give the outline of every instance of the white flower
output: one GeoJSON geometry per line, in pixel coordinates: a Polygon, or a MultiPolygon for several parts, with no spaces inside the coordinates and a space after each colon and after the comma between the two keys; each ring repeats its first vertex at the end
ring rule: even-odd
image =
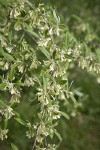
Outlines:
{"type": "Polygon", "coordinates": [[[0,129],[0,139],[2,140],[7,139],[7,137],[8,129],[3,129],[5,130],[0,129]]]}
{"type": "Polygon", "coordinates": [[[52,105],[52,106],[48,108],[48,111],[50,118],[53,117],[51,118],[55,120],[60,118],[59,110],[59,106],[57,105],[52,105]]]}
{"type": "Polygon", "coordinates": [[[15,94],[19,93],[15,87],[13,87],[10,89],[9,90],[11,94],[15,94]]]}
{"type": "Polygon", "coordinates": [[[12,95],[10,102],[13,103],[19,103],[21,101],[19,99],[20,95],[18,94],[16,95],[12,95]]]}
{"type": "Polygon", "coordinates": [[[41,134],[47,136],[48,135],[47,128],[46,128],[44,123],[42,121],[38,129],[38,134],[41,134]]]}
{"type": "Polygon", "coordinates": [[[30,16],[30,17],[32,20],[34,16],[34,12],[32,10],[28,10],[30,11],[28,12],[30,16]]]}
{"type": "Polygon", "coordinates": [[[50,71],[54,71],[55,69],[55,64],[53,62],[50,66],[50,71]]]}
{"type": "Polygon", "coordinates": [[[22,28],[20,24],[17,25],[13,28],[17,31],[20,31],[22,28]]]}
{"type": "Polygon", "coordinates": [[[26,133],[26,136],[30,139],[31,138],[30,133],[28,130],[26,133]]]}
{"type": "Polygon", "coordinates": [[[70,55],[74,52],[73,51],[72,49],[68,49],[67,54],[70,55]]]}
{"type": "Polygon", "coordinates": [[[7,108],[1,110],[0,113],[5,116],[6,119],[10,119],[13,115],[16,115],[13,113],[13,109],[9,106],[5,107],[7,108]]]}
{"type": "Polygon", "coordinates": [[[10,18],[14,18],[13,17],[15,18],[21,14],[19,10],[17,9],[13,10],[10,12],[10,18]]]}
{"type": "Polygon", "coordinates": [[[28,53],[25,54],[25,59],[28,60],[28,59],[31,55],[28,53]]]}
{"type": "Polygon", "coordinates": [[[33,86],[34,84],[34,78],[30,77],[27,77],[24,82],[24,85],[30,87],[28,86],[33,86]]]}
{"type": "Polygon", "coordinates": [[[49,31],[49,35],[52,35],[53,34],[53,30],[52,27],[49,31]]]}
{"type": "Polygon", "coordinates": [[[12,47],[6,47],[6,49],[10,54],[12,50],[12,47]]]}
{"type": "Polygon", "coordinates": [[[20,2],[20,9],[22,9],[23,11],[24,7],[24,2],[20,2]]]}
{"type": "Polygon", "coordinates": [[[10,89],[10,93],[12,94],[16,94],[16,89],[14,87],[10,89]]]}
{"type": "Polygon", "coordinates": [[[47,47],[48,42],[52,39],[50,38],[46,38],[48,39],[40,39],[40,41],[38,41],[38,46],[44,47],[42,46],[47,47]]]}
{"type": "Polygon", "coordinates": [[[13,95],[14,93],[15,95],[19,94],[19,92],[16,87],[15,88],[13,83],[8,83],[8,85],[7,85],[10,93],[13,95]]]}
{"type": "Polygon", "coordinates": [[[19,10],[17,9],[15,9],[14,14],[14,16],[15,18],[21,14],[19,10]]]}
{"type": "Polygon", "coordinates": [[[30,66],[30,69],[36,68],[36,70],[38,66],[38,62],[37,61],[33,61],[30,66]]]}
{"type": "MultiPolygon", "coordinates": [[[[36,136],[38,137],[36,138],[37,142],[42,143],[43,139],[44,138],[40,136],[36,136]]],[[[38,150],[40,150],[39,148],[38,150]]]]}
{"type": "Polygon", "coordinates": [[[34,132],[33,134],[32,130],[30,130],[26,132],[26,136],[29,138],[35,137],[34,136],[34,132]]]}
{"type": "Polygon", "coordinates": [[[56,120],[60,118],[60,115],[53,115],[53,119],[56,120]]]}
{"type": "Polygon", "coordinates": [[[19,72],[23,73],[24,69],[24,65],[19,65],[18,68],[19,72]]]}
{"type": "Polygon", "coordinates": [[[3,69],[6,70],[8,70],[9,66],[9,64],[10,63],[6,62],[3,69]]]}
{"type": "Polygon", "coordinates": [[[56,88],[56,95],[60,95],[59,94],[61,91],[61,86],[60,85],[56,85],[55,90],[56,88]]]}

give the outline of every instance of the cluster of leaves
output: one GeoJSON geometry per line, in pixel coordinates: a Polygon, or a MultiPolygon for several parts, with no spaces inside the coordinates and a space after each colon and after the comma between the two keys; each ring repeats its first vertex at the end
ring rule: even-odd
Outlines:
{"type": "MultiPolygon", "coordinates": [[[[63,116],[69,120],[69,116],[60,108],[60,103],[68,103],[71,99],[75,106],[76,107],[80,106],[75,99],[74,94],[70,91],[70,87],[68,84],[68,70],[71,64],[76,62],[78,59],[78,64],[82,69],[87,68],[88,71],[94,71],[98,73],[100,72],[100,65],[97,61],[93,53],[92,54],[85,43],[79,43],[74,37],[68,30],[65,25],[62,24],[60,18],[54,9],[49,7],[45,7],[43,4],[39,4],[37,7],[28,1],[27,0],[23,1],[16,0],[16,1],[11,0],[10,3],[5,3],[1,2],[1,7],[4,12],[8,6],[8,9],[6,13],[6,17],[1,16],[0,33],[0,98],[0,112],[1,116],[0,125],[0,137],[2,141],[6,138],[9,131],[8,125],[11,118],[18,122],[27,128],[26,132],[26,136],[34,140],[33,143],[32,149],[43,150],[47,149],[50,150],[54,150],[58,148],[58,145],[48,143],[48,136],[53,140],[54,133],[59,139],[61,143],[62,140],[60,135],[57,131],[55,127],[56,127],[61,116],[63,116]],[[32,90],[33,92],[26,101],[32,106],[36,105],[35,110],[33,108],[33,117],[32,121],[22,119],[18,111],[17,113],[15,107],[19,105],[25,90],[25,89],[32,90]]],[[[17,147],[12,143],[12,149],[17,147]]]]}

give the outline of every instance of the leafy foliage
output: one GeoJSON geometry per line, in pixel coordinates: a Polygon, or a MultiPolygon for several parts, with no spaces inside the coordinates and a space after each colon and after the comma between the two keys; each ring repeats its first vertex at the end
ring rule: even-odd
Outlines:
{"type": "MultiPolygon", "coordinates": [[[[1,116],[0,127],[0,137],[2,141],[8,137],[9,140],[9,122],[13,120],[13,122],[17,122],[21,124],[25,130],[27,136],[33,144],[31,149],[43,150],[47,149],[49,150],[53,150],[57,149],[62,140],[60,135],[56,128],[59,120],[62,116],[68,119],[70,119],[69,115],[75,113],[74,111],[81,107],[81,104],[76,100],[74,96],[74,92],[69,90],[72,85],[69,85],[69,70],[73,64],[76,64],[83,69],[85,68],[89,71],[92,71],[98,73],[100,72],[100,66],[99,62],[96,58],[96,55],[89,48],[86,43],[78,42],[76,38],[70,32],[66,26],[62,22],[55,9],[52,8],[43,4],[40,4],[37,6],[26,0],[22,1],[16,0],[17,1],[10,0],[10,2],[6,1],[6,2],[1,1],[1,8],[5,15],[1,15],[0,20],[1,20],[0,27],[0,88],[1,92],[0,95],[1,99],[0,104],[0,112],[1,116]],[[19,106],[23,108],[24,101],[27,101],[27,105],[31,105],[30,106],[32,116],[26,119],[20,115],[20,111],[17,111],[17,107],[19,106]],[[52,142],[56,134],[59,140],[59,145],[52,142]],[[70,113],[67,114],[63,111],[64,107],[68,107],[70,113]],[[25,93],[27,90],[28,96],[25,93]],[[6,7],[8,9],[6,12],[6,7]],[[74,109],[71,107],[73,105],[74,109]]],[[[17,146],[11,142],[12,149],[17,150],[17,146]]]]}

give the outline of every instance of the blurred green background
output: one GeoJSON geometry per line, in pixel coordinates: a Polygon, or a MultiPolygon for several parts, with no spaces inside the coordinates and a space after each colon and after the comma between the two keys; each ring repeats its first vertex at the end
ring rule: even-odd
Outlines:
{"type": "MultiPolygon", "coordinates": [[[[60,146],[59,150],[100,150],[100,75],[97,75],[93,73],[87,73],[86,70],[82,70],[79,68],[74,64],[69,70],[69,82],[74,81],[71,87],[71,89],[75,94],[75,96],[77,100],[82,106],[78,108],[74,108],[73,104],[68,104],[69,107],[64,107],[65,111],[69,113],[71,117],[68,121],[63,118],[62,117],[57,128],[63,138],[63,141],[60,146]],[[72,110],[74,111],[70,112],[70,109],[72,110]]],[[[78,40],[82,42],[86,42],[89,47],[92,51],[92,52],[97,54],[97,58],[100,62],[100,5],[100,0],[35,0],[37,1],[30,0],[33,2],[37,4],[37,6],[39,2],[44,4],[47,5],[52,5],[52,7],[56,8],[61,18],[63,23],[65,23],[68,27],[70,31],[77,39],[78,40]]],[[[13,119],[9,124],[9,128],[14,130],[10,130],[9,135],[10,138],[6,141],[2,142],[1,140],[0,143],[0,150],[10,150],[11,148],[9,142],[9,141],[14,143],[20,148],[18,149],[27,150],[31,150],[32,145],[32,141],[28,140],[25,136],[25,128],[24,128],[18,124],[14,124],[14,123],[13,119]]],[[[27,99],[29,95],[27,89],[24,92],[22,100],[22,105],[21,105],[16,108],[21,114],[25,119],[32,118],[32,113],[31,113],[34,108],[34,107],[30,108],[30,107],[24,99],[27,99]]],[[[57,139],[56,138],[54,142],[58,143],[57,139]]]]}

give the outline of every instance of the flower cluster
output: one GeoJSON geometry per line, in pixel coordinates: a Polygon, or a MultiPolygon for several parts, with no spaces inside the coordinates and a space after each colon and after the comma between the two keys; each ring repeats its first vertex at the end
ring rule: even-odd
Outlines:
{"type": "Polygon", "coordinates": [[[8,129],[3,129],[5,130],[0,129],[0,139],[3,140],[7,138],[8,129]]]}

